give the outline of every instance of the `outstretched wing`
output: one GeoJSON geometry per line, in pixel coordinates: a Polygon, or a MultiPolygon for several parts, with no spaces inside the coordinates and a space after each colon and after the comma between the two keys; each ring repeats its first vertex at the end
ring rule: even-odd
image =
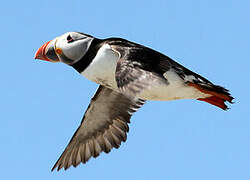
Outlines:
{"type": "Polygon", "coordinates": [[[72,164],[75,168],[80,162],[85,163],[92,157],[96,157],[103,151],[107,153],[114,147],[117,148],[119,147],[122,141],[126,141],[127,136],[126,134],[129,129],[128,124],[133,112],[134,112],[143,105],[145,101],[137,98],[132,99],[127,97],[122,94],[100,85],[97,91],[91,101],[85,113],[80,126],[78,128],[64,151],[52,169],[52,172],[55,168],[59,171],[63,166],[65,170],[69,168],[72,164]]]}

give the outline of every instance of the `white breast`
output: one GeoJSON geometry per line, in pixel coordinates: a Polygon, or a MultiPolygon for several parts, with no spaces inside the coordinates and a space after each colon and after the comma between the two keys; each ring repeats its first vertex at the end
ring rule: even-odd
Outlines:
{"type": "Polygon", "coordinates": [[[107,87],[111,87],[116,89],[117,87],[115,79],[115,73],[117,62],[119,58],[119,54],[113,51],[109,45],[107,44],[105,44],[99,49],[96,55],[90,64],[81,74],[86,77],[86,78],[99,84],[103,85],[107,87]]]}

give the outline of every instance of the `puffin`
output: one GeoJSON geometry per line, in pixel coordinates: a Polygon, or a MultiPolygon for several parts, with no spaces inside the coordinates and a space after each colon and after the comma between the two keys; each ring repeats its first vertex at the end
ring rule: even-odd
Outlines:
{"type": "Polygon", "coordinates": [[[233,98],[227,89],[221,86],[214,84],[205,78],[181,65],[167,56],[148,47],[120,38],[113,38],[100,39],[84,33],[78,32],[68,32],[42,45],[35,54],[35,59],[45,60],[51,62],[61,62],[70,66],[83,76],[100,85],[92,98],[79,126],[65,149],[51,170],[57,169],[58,172],[62,167],[66,170],[72,165],[75,167],[81,163],[85,163],[92,157],[96,158],[102,152],[109,153],[112,148],[119,148],[122,142],[126,141],[131,116],[148,100],[159,101],[165,101],[181,99],[193,99],[205,102],[218,107],[224,110],[228,109],[226,102],[232,103],[233,98]]]}

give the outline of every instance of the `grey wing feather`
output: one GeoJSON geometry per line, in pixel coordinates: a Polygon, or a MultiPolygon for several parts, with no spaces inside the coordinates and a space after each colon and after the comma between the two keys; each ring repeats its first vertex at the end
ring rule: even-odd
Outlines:
{"type": "Polygon", "coordinates": [[[116,71],[116,80],[118,88],[125,94],[128,96],[135,96],[144,90],[149,89],[155,80],[156,81],[164,83],[167,83],[167,81],[155,73],[148,71],[144,70],[140,67],[141,65],[139,62],[126,60],[127,59],[120,59],[117,64],[116,71]]]}
{"type": "Polygon", "coordinates": [[[68,145],[58,160],[53,167],[52,172],[56,167],[58,171],[59,170],[64,167],[65,170],[69,168],[72,164],[75,167],[81,163],[85,163],[92,157],[96,157],[103,151],[107,153],[114,147],[117,148],[119,147],[122,141],[126,141],[127,136],[126,134],[129,129],[128,124],[130,120],[132,113],[143,105],[145,101],[135,98],[131,99],[117,92],[103,86],[99,86],[97,91],[91,101],[86,111],[81,124],[71,139],[68,145]]]}
{"type": "Polygon", "coordinates": [[[135,96],[144,90],[151,88],[152,83],[153,85],[157,80],[158,84],[163,83],[167,83],[167,80],[162,76],[166,71],[170,69],[171,66],[168,60],[165,59],[165,56],[153,50],[143,46],[136,44],[132,45],[125,42],[125,44],[121,44],[117,45],[111,43],[112,49],[120,54],[120,58],[117,63],[116,71],[115,76],[118,88],[125,94],[131,96],[135,96]]]}

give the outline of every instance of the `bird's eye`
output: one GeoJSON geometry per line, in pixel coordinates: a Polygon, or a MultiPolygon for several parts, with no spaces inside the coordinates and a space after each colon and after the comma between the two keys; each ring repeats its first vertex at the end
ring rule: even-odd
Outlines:
{"type": "Polygon", "coordinates": [[[69,35],[67,37],[67,42],[69,43],[74,41],[72,37],[69,35]]]}

